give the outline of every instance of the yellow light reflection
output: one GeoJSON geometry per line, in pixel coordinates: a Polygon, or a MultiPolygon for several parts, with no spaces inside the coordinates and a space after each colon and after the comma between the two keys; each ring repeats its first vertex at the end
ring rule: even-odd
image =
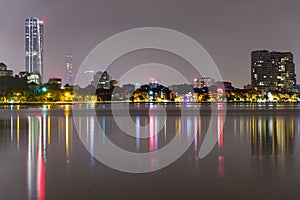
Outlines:
{"type": "Polygon", "coordinates": [[[176,129],[178,133],[181,134],[181,118],[177,118],[176,120],[175,127],[175,131],[176,129]]]}
{"type": "Polygon", "coordinates": [[[270,118],[262,117],[257,120],[252,119],[251,126],[252,134],[251,132],[252,138],[251,136],[252,142],[252,151],[254,155],[258,155],[259,157],[264,156],[275,156],[278,158],[284,159],[286,155],[290,154],[293,150],[294,138],[295,123],[293,117],[287,119],[287,118],[280,116],[276,116],[276,118],[270,118]]]}
{"type": "Polygon", "coordinates": [[[48,130],[48,135],[47,140],[48,138],[48,144],[50,144],[51,136],[51,131],[50,133],[51,127],[51,120],[49,114],[48,116],[48,121],[47,119],[48,123],[48,126],[47,124],[48,130]]]}
{"type": "Polygon", "coordinates": [[[66,155],[67,161],[66,161],[68,165],[70,163],[69,152],[69,112],[67,112],[65,116],[65,122],[66,132],[65,141],[66,155]]]}

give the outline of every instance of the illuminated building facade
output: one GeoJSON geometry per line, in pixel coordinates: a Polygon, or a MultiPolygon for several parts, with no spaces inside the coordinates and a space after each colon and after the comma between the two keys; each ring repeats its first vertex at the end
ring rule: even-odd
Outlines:
{"type": "Polygon", "coordinates": [[[148,84],[143,85],[139,88],[134,91],[130,99],[134,102],[159,102],[174,101],[176,96],[174,92],[172,92],[169,88],[159,84],[158,81],[154,81],[156,80],[152,81],[148,84]]]}
{"type": "Polygon", "coordinates": [[[110,84],[111,78],[107,71],[104,71],[101,76],[99,80],[98,79],[97,89],[104,89],[108,90],[111,89],[111,85],[110,84]]]}
{"type": "Polygon", "coordinates": [[[74,77],[72,69],[73,67],[72,60],[72,54],[68,54],[66,57],[66,61],[65,76],[65,84],[73,85],[74,79],[73,81],[74,77]]]}
{"type": "Polygon", "coordinates": [[[60,78],[51,78],[48,80],[48,84],[58,86],[56,87],[61,88],[62,84],[62,79],[60,78]]]}
{"type": "Polygon", "coordinates": [[[282,89],[287,89],[289,90],[293,88],[296,84],[295,63],[294,65],[293,58],[293,54],[289,52],[281,52],[283,53],[275,52],[271,52],[272,65],[275,67],[276,71],[275,84],[279,90],[282,89]]]}
{"type": "Polygon", "coordinates": [[[268,91],[275,90],[281,91],[284,90],[289,90],[296,86],[296,82],[295,65],[293,61],[293,54],[289,52],[270,52],[266,50],[259,50],[251,52],[251,85],[254,90],[268,91]]]}
{"type": "Polygon", "coordinates": [[[103,72],[101,71],[99,71],[93,74],[93,81],[90,81],[96,89],[98,86],[99,80],[101,79],[103,72]]]}
{"type": "Polygon", "coordinates": [[[26,78],[27,76],[27,82],[28,84],[33,83],[38,85],[39,83],[40,85],[40,75],[35,73],[31,73],[33,74],[27,74],[26,78]]]}
{"type": "Polygon", "coordinates": [[[25,20],[25,54],[26,52],[25,61],[25,71],[28,73],[32,74],[36,74],[40,76],[39,81],[40,82],[42,82],[43,78],[43,74],[44,48],[44,41],[43,37],[44,33],[44,22],[41,20],[37,18],[32,17],[25,20]]]}
{"type": "Polygon", "coordinates": [[[193,88],[196,88],[209,87],[215,83],[215,80],[213,78],[207,77],[203,77],[199,78],[195,78],[193,81],[193,88]]]}

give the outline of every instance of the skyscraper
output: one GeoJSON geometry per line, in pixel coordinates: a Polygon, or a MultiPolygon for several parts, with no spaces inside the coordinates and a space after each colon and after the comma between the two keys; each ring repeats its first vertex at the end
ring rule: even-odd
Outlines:
{"type": "Polygon", "coordinates": [[[44,46],[44,42],[43,38],[44,30],[44,22],[38,18],[32,17],[25,20],[25,50],[26,54],[25,59],[26,64],[25,65],[25,71],[28,73],[33,74],[37,74],[41,77],[40,78],[39,82],[42,82],[43,78],[43,74],[44,46]]]}
{"type": "Polygon", "coordinates": [[[73,81],[74,81],[73,79],[74,77],[72,69],[73,68],[72,59],[72,54],[68,54],[66,57],[65,76],[65,84],[73,85],[73,81]]]}
{"type": "Polygon", "coordinates": [[[273,90],[289,90],[293,88],[296,84],[295,65],[293,61],[293,54],[289,52],[270,52],[266,50],[259,50],[251,52],[251,84],[253,89],[258,90],[268,91],[273,90]]]}

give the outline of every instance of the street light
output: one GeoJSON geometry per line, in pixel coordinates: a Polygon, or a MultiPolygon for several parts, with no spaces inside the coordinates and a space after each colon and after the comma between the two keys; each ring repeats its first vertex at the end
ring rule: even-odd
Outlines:
{"type": "Polygon", "coordinates": [[[42,92],[47,92],[47,88],[46,87],[42,87],[42,92]]]}

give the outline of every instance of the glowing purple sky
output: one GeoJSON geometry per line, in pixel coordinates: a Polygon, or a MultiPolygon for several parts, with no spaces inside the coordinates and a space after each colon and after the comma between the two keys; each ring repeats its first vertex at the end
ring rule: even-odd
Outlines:
{"type": "MultiPolygon", "coordinates": [[[[224,79],[232,81],[234,85],[240,87],[250,82],[250,51],[257,49],[265,49],[281,51],[290,51],[294,54],[296,66],[296,73],[300,74],[298,66],[300,62],[300,47],[298,43],[300,36],[300,15],[298,11],[300,7],[300,2],[296,0],[254,0],[250,1],[234,0],[221,1],[213,0],[201,1],[187,0],[78,0],[1,0],[0,25],[0,62],[4,62],[16,73],[24,70],[24,21],[26,17],[35,16],[45,20],[45,78],[56,76],[64,77],[65,54],[73,53],[73,60],[74,72],[78,68],[85,57],[97,44],[112,35],[128,29],[147,26],[155,26],[168,28],[183,32],[199,42],[210,54],[219,68],[224,79]]],[[[118,78],[118,71],[111,71],[112,78],[118,78]]],[[[124,59],[124,65],[128,65],[128,60],[124,59]]],[[[165,84],[173,83],[171,79],[165,84]]]]}

